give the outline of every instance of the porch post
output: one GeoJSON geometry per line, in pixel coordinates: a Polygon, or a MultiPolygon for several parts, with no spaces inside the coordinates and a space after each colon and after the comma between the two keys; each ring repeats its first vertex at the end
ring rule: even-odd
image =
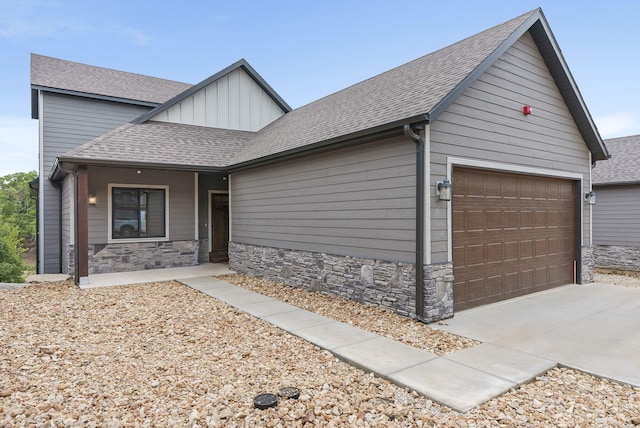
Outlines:
{"type": "Polygon", "coordinates": [[[75,264],[75,282],[79,285],[83,285],[88,283],[88,196],[89,192],[88,187],[88,174],[86,165],[79,165],[77,169],[76,204],[76,234],[75,253],[76,257],[75,264]]]}

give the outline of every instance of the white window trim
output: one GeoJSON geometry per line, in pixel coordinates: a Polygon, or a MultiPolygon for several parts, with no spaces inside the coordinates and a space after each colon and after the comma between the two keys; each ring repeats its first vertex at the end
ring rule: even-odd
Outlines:
{"type": "MultiPolygon", "coordinates": [[[[452,181],[452,171],[454,166],[465,166],[491,170],[549,177],[562,178],[575,180],[580,182],[581,189],[584,189],[584,175],[580,173],[533,167],[515,164],[503,163],[473,159],[454,157],[447,157],[447,179],[452,181]]],[[[451,200],[447,204],[447,233],[448,261],[453,261],[452,238],[452,217],[451,200]]],[[[575,238],[580,239],[580,245],[583,246],[584,232],[584,219],[582,209],[583,204],[577,201],[581,209],[580,220],[580,236],[575,238]]]]}
{"type": "Polygon", "coordinates": [[[108,183],[108,236],[107,243],[122,243],[147,242],[170,241],[169,232],[169,223],[170,225],[169,216],[169,186],[167,185],[130,184],[112,183],[108,183]],[[165,189],[165,236],[163,237],[142,238],[120,239],[112,239],[112,189],[115,188],[137,188],[160,189],[165,189]]]}

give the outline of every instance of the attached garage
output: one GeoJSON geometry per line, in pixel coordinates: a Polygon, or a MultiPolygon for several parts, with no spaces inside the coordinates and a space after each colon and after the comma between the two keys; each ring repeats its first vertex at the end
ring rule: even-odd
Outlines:
{"type": "Polygon", "coordinates": [[[452,225],[454,281],[454,310],[461,310],[527,294],[574,282],[575,236],[575,184],[573,180],[491,171],[487,170],[455,167],[453,173],[452,225]]]}

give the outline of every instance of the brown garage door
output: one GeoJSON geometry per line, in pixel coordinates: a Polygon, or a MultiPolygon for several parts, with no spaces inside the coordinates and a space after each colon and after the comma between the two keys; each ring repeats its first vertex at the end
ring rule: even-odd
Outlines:
{"type": "Polygon", "coordinates": [[[452,202],[454,285],[454,310],[460,310],[543,290],[573,282],[574,238],[574,194],[572,181],[559,179],[463,168],[453,168],[453,198],[452,202]]]}

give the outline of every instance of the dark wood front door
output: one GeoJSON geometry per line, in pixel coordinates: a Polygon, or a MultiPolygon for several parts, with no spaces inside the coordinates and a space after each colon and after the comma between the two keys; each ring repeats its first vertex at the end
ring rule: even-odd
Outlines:
{"type": "Polygon", "coordinates": [[[229,222],[229,198],[228,194],[212,194],[211,199],[211,251],[209,257],[210,262],[217,263],[228,261],[229,222]]]}
{"type": "Polygon", "coordinates": [[[454,310],[465,309],[555,287],[573,282],[574,254],[574,184],[571,180],[460,168],[453,168],[453,199],[452,203],[454,283],[454,310]]]}

